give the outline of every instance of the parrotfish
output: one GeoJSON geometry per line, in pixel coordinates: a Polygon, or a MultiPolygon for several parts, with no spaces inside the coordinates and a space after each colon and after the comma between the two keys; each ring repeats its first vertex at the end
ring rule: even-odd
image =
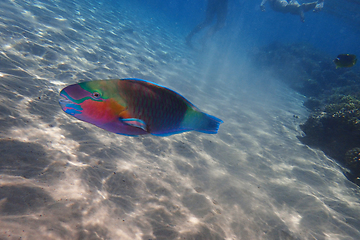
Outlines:
{"type": "Polygon", "coordinates": [[[350,54],[339,54],[335,60],[334,61],[335,65],[336,63],[336,68],[347,67],[351,67],[355,65],[357,61],[356,55],[350,54]]]}
{"type": "Polygon", "coordinates": [[[215,117],[202,112],[195,106],[181,95],[170,89],[155,83],[149,81],[138,79],[118,79],[114,80],[98,80],[78,83],[68,86],[61,90],[60,96],[64,98],[59,101],[62,108],[66,113],[80,120],[90,123],[108,131],[123,135],[134,136],[146,134],[150,134],[158,136],[167,136],[193,130],[209,134],[216,134],[220,125],[223,121],[215,117]]]}

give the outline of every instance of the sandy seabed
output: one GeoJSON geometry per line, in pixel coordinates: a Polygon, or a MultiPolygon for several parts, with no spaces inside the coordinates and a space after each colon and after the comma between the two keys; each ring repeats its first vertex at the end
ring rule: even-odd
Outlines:
{"type": "Polygon", "coordinates": [[[296,137],[302,135],[298,125],[305,120],[308,114],[302,105],[303,97],[270,77],[268,73],[257,70],[238,59],[236,63],[225,57],[232,54],[220,52],[210,44],[207,51],[198,52],[187,48],[180,33],[169,31],[166,21],[152,17],[149,11],[126,4],[119,4],[119,10],[97,3],[78,1],[28,1],[2,0],[0,6],[0,239],[122,239],[126,240],[215,239],[292,239],[360,239],[360,189],[345,178],[340,167],[321,152],[302,145],[296,137]],[[166,86],[180,93],[202,110],[224,120],[217,135],[209,135],[193,132],[166,137],[145,136],[130,137],[113,134],[73,118],[62,112],[58,103],[58,93],[64,87],[77,81],[129,77],[143,78],[166,86]]]}

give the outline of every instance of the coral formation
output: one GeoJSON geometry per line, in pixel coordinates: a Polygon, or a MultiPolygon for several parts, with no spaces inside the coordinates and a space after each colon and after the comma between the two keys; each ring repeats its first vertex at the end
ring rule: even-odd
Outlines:
{"type": "Polygon", "coordinates": [[[344,69],[335,69],[335,66],[330,57],[308,45],[302,44],[287,44],[273,43],[260,50],[252,56],[253,60],[263,68],[268,68],[277,77],[284,81],[300,93],[308,97],[304,104],[310,111],[310,116],[300,127],[306,135],[298,138],[304,143],[310,146],[318,148],[322,150],[329,156],[336,160],[343,166],[349,169],[350,172],[344,172],[348,179],[359,185],[360,185],[360,105],[360,76],[358,68],[344,69]]]}
{"type": "MultiPolygon", "coordinates": [[[[358,147],[356,147],[346,152],[345,157],[345,165],[350,169],[352,169],[352,173],[353,172],[357,173],[360,172],[360,148],[358,147]]],[[[360,176],[353,174],[348,176],[352,181],[359,185],[360,185],[360,176]]]]}

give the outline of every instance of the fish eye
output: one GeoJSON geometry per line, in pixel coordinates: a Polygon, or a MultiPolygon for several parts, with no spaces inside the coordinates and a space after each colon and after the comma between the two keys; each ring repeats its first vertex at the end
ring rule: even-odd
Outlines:
{"type": "Polygon", "coordinates": [[[97,99],[101,97],[100,93],[98,92],[94,92],[93,91],[92,96],[97,99]]]}

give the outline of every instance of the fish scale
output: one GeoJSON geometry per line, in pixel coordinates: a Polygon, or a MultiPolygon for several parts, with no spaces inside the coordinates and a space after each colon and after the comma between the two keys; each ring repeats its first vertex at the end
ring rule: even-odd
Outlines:
{"type": "Polygon", "coordinates": [[[182,102],[176,101],[176,97],[170,92],[162,92],[157,88],[151,87],[151,90],[157,93],[158,98],[154,101],[152,101],[151,96],[148,91],[136,92],[137,97],[131,97],[132,93],[129,91],[125,100],[128,102],[130,111],[133,111],[135,117],[140,119],[148,123],[150,129],[155,130],[161,127],[165,129],[172,128],[178,126],[187,108],[186,104],[182,102]],[[160,102],[164,99],[164,105],[160,102]]]}

